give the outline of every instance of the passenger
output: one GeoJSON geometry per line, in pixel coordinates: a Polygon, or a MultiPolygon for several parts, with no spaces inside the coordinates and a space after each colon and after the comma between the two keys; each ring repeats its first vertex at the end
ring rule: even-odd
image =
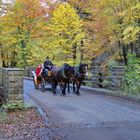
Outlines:
{"type": "Polygon", "coordinates": [[[39,77],[40,77],[43,69],[43,65],[41,64],[39,64],[36,69],[36,76],[39,77]]]}

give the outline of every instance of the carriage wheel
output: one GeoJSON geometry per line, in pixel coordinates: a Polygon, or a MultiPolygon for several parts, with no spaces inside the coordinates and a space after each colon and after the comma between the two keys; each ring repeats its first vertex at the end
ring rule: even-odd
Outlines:
{"type": "Polygon", "coordinates": [[[33,80],[35,88],[38,89],[39,88],[39,84],[38,86],[36,80],[35,82],[35,77],[33,77],[33,80]]]}
{"type": "Polygon", "coordinates": [[[46,83],[44,79],[42,79],[41,84],[41,91],[44,92],[45,92],[45,87],[46,83]]]}

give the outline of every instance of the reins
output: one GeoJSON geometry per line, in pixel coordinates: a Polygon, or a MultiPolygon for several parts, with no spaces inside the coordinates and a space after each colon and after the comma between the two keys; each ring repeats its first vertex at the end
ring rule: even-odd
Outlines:
{"type": "Polygon", "coordinates": [[[65,75],[64,66],[61,68],[61,73],[64,78],[67,79],[67,76],[65,75]]]}

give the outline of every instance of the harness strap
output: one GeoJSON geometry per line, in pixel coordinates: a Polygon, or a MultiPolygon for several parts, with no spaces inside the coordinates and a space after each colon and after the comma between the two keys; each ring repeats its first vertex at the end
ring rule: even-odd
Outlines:
{"type": "Polygon", "coordinates": [[[80,78],[82,75],[80,72],[80,66],[81,65],[77,66],[74,68],[75,72],[75,74],[79,76],[80,78]]]}
{"type": "Polygon", "coordinates": [[[80,71],[80,66],[81,65],[77,66],[74,68],[76,75],[78,75],[80,77],[84,76],[80,71]]]}
{"type": "Polygon", "coordinates": [[[64,67],[61,69],[62,75],[64,78],[67,78],[65,74],[64,67]]]}
{"type": "Polygon", "coordinates": [[[77,75],[79,72],[79,67],[77,66],[73,68],[75,69],[74,70],[77,75]]]}

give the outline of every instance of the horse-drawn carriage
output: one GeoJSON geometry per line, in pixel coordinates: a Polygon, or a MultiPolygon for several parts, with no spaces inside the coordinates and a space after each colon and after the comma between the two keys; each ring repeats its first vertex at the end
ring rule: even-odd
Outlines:
{"type": "Polygon", "coordinates": [[[36,89],[41,88],[41,89],[44,93],[45,89],[46,86],[48,82],[49,83],[50,83],[51,75],[51,70],[48,70],[47,76],[42,65],[39,65],[36,69],[36,71],[32,71],[32,74],[34,85],[36,89]]]}
{"type": "Polygon", "coordinates": [[[34,71],[32,71],[34,84],[34,85],[37,90],[40,86],[42,91],[45,91],[45,88],[47,83],[51,83],[52,88],[53,92],[53,94],[56,94],[56,90],[58,83],[60,86],[60,90],[61,88],[62,95],[66,95],[66,88],[68,84],[68,90],[69,88],[69,83],[72,78],[73,80],[73,92],[76,92],[77,95],[80,95],[80,92],[79,92],[81,84],[83,80],[87,74],[87,64],[82,64],[82,63],[77,67],[73,67],[68,64],[65,64],[60,68],[54,66],[49,70],[47,71],[47,75],[45,75],[45,69],[40,65],[36,68],[36,72],[34,71]],[[75,86],[76,84],[76,88],[75,86]]]}

